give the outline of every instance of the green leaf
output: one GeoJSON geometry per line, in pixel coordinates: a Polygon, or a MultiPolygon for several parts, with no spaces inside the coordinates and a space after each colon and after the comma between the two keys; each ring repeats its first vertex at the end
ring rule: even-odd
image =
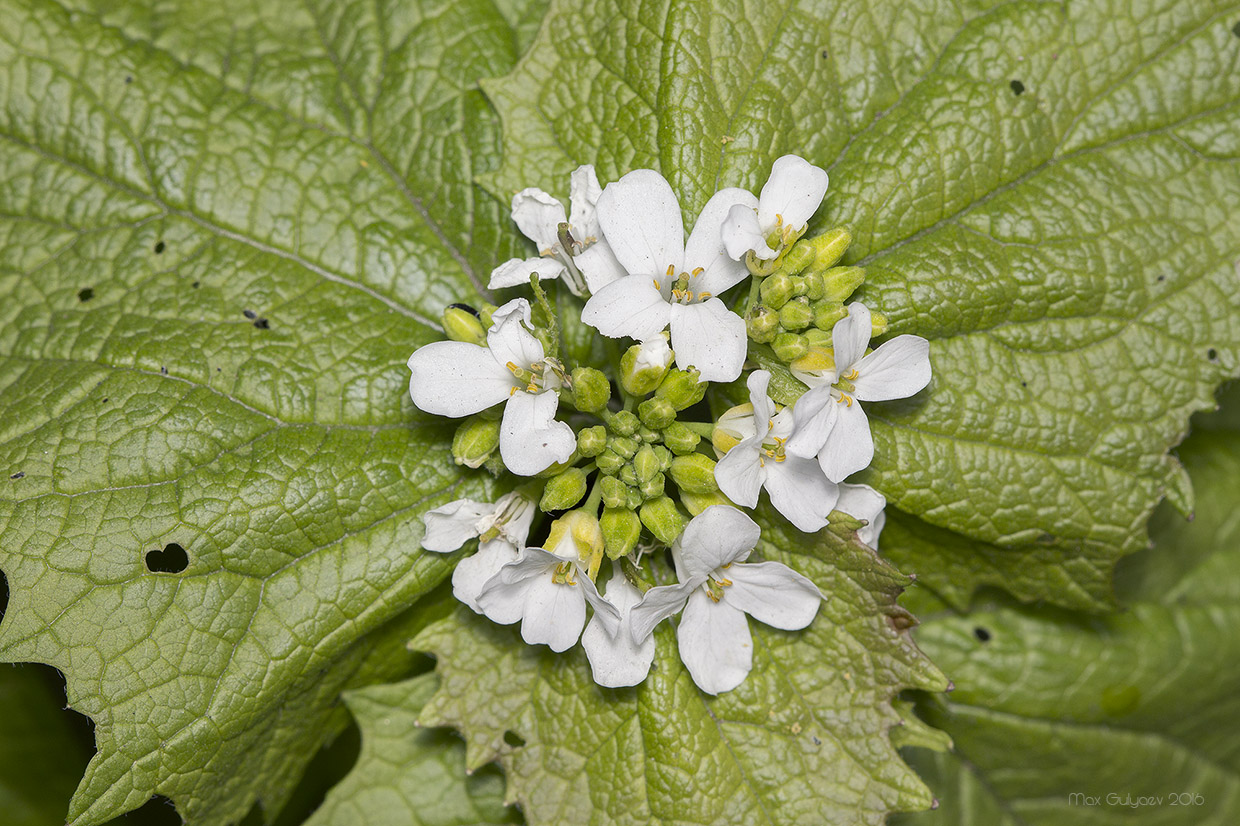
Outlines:
{"type": "Polygon", "coordinates": [[[67,813],[74,826],[100,823],[161,793],[194,825],[239,821],[256,801],[273,817],[313,754],[345,721],[336,699],[341,689],[405,674],[410,658],[388,644],[414,627],[389,621],[448,575],[450,562],[419,551],[420,512],[459,495],[487,492],[475,473],[464,484],[448,453],[450,428],[417,416],[407,396],[407,354],[438,335],[433,320],[446,303],[472,296],[483,272],[516,249],[507,211],[471,182],[498,161],[498,126],[475,80],[508,69],[534,4],[506,4],[505,15],[487,1],[134,4],[71,8],[44,0],[13,0],[0,18],[0,466],[0,564],[12,593],[0,630],[0,660],[48,662],[66,673],[70,705],[93,718],[98,749],[67,813]],[[174,573],[152,571],[163,555],[174,573]]]}
{"type": "Polygon", "coordinates": [[[351,826],[362,823],[384,826],[463,826],[467,824],[495,824],[520,822],[514,811],[503,806],[503,781],[497,770],[488,769],[466,778],[464,748],[459,739],[446,732],[419,728],[417,716],[438,685],[434,675],[425,674],[397,684],[376,686],[346,693],[345,702],[357,720],[362,732],[362,749],[355,769],[329,793],[321,808],[306,822],[306,826],[351,826]]]}
{"type": "Polygon", "coordinates": [[[1144,524],[1165,493],[1189,508],[1192,493],[1169,449],[1184,437],[1189,414],[1208,405],[1215,385],[1240,371],[1240,141],[1240,41],[1231,33],[1240,5],[1207,0],[1048,4],[1038,2],[913,4],[884,0],[603,2],[588,6],[557,0],[540,35],[513,73],[484,87],[503,116],[505,164],[487,183],[495,193],[562,180],[576,163],[596,162],[605,180],[646,165],[668,176],[691,217],[718,186],[760,187],[775,156],[794,151],[829,169],[833,187],[809,232],[848,223],[856,240],[845,261],[869,268],[863,300],[889,317],[892,333],[915,333],[931,338],[935,380],[916,400],[870,407],[877,456],[868,477],[909,520],[885,542],[899,561],[934,586],[966,593],[982,581],[1001,584],[1024,597],[1095,608],[1112,603],[1108,582],[1116,558],[1145,546],[1144,524]],[[904,540],[924,523],[943,529],[931,548],[904,540]]]}
{"type": "Polygon", "coordinates": [[[909,818],[907,824],[952,826],[1131,823],[1172,825],[1229,824],[1240,821],[1240,756],[1235,747],[1235,722],[1240,713],[1240,644],[1234,630],[1240,622],[1240,522],[1235,517],[1235,492],[1240,489],[1240,429],[1203,431],[1180,450],[1198,492],[1197,518],[1189,524],[1165,506],[1151,523],[1154,548],[1121,564],[1117,581],[1126,611],[1105,618],[1011,606],[991,606],[967,615],[929,619],[916,633],[917,642],[953,677],[956,687],[946,703],[925,703],[925,719],[953,736],[955,756],[913,754],[913,761],[944,804],[938,811],[909,818]]]}
{"type": "Polygon", "coordinates": [[[912,685],[936,692],[947,686],[941,675],[908,640],[911,619],[894,601],[907,580],[846,532],[847,539],[827,531],[811,541],[776,519],[762,518],[761,556],[789,564],[812,578],[829,597],[805,632],[781,632],[754,623],[754,670],[738,689],[714,698],[700,692],[680,664],[671,628],[660,627],[654,667],[646,682],[633,689],[611,690],[595,686],[580,648],[562,656],[523,644],[514,629],[499,627],[461,608],[456,616],[428,628],[412,645],[437,655],[441,688],[421,712],[423,725],[453,725],[465,734],[467,764],[475,768],[499,757],[508,779],[508,799],[519,804],[531,824],[561,823],[649,824],[653,823],[774,824],[793,822],[879,824],[889,811],[928,807],[931,797],[897,756],[887,731],[902,720],[890,704],[895,692],[912,685]]]}

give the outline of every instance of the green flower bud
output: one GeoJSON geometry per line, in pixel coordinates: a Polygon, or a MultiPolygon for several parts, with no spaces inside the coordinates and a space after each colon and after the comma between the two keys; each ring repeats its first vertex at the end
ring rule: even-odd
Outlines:
{"type": "Polygon", "coordinates": [[[671,545],[680,535],[685,527],[686,521],[672,500],[665,495],[646,502],[642,505],[639,511],[640,520],[645,527],[651,531],[657,539],[667,545],[671,545]]]}
{"type": "Polygon", "coordinates": [[[619,480],[627,485],[636,486],[639,481],[636,469],[630,462],[621,467],[617,475],[619,480]]]}
{"type": "Polygon", "coordinates": [[[484,419],[476,415],[468,417],[457,429],[453,437],[452,452],[456,463],[475,469],[481,466],[495,451],[499,443],[500,422],[484,419]]]}
{"type": "Polygon", "coordinates": [[[822,276],[824,287],[823,297],[829,301],[842,302],[848,299],[865,280],[865,270],[858,267],[834,267],[824,272],[822,276]]]}
{"type": "Polygon", "coordinates": [[[760,293],[763,303],[770,308],[777,310],[784,306],[793,294],[793,287],[791,278],[783,272],[779,272],[764,279],[761,284],[760,293]]]}
{"type": "Polygon", "coordinates": [[[661,432],[652,429],[644,426],[637,431],[637,436],[642,442],[649,443],[655,443],[661,441],[662,437],[661,432]]]}
{"type": "Polygon", "coordinates": [[[558,463],[554,463],[545,469],[535,474],[534,478],[549,478],[561,473],[576,464],[580,457],[574,448],[573,452],[565,462],[558,463]]]}
{"type": "Polygon", "coordinates": [[[696,516],[710,506],[719,505],[736,506],[728,498],[718,491],[700,494],[690,492],[682,490],[680,498],[682,503],[689,511],[691,515],[696,516]]]}
{"type": "Polygon", "coordinates": [[[664,474],[658,472],[656,475],[640,484],[639,489],[644,499],[648,500],[662,496],[664,492],[665,480],[664,474]]]}
{"type": "Polygon", "coordinates": [[[814,326],[823,331],[831,331],[835,323],[849,314],[842,304],[824,298],[813,306],[814,326]]]}
{"type": "Polygon", "coordinates": [[[486,329],[479,318],[477,311],[467,305],[461,304],[452,304],[445,309],[442,315],[441,320],[445,333],[450,340],[481,345],[486,345],[486,329]]]}
{"type": "Polygon", "coordinates": [[[781,361],[788,363],[806,354],[809,350],[809,344],[806,336],[793,333],[782,333],[777,336],[772,344],[772,348],[781,361]]]}
{"type": "Polygon", "coordinates": [[[602,453],[606,446],[606,429],[601,425],[582,429],[578,434],[578,452],[583,456],[592,458],[602,453]]]}
{"type": "Polygon", "coordinates": [[[674,368],[670,370],[656,392],[657,397],[665,399],[678,411],[691,406],[701,400],[704,396],[707,386],[707,382],[699,382],[699,372],[695,369],[687,371],[674,368]]]}
{"type": "Polygon", "coordinates": [[[832,337],[831,332],[813,327],[811,327],[803,333],[811,349],[814,348],[823,348],[830,347],[832,342],[832,337]]]}
{"type": "Polygon", "coordinates": [[[615,507],[606,507],[600,520],[604,541],[606,555],[613,560],[625,555],[635,547],[640,537],[642,526],[640,519],[632,510],[615,507]]]}
{"type": "Polygon", "coordinates": [[[685,455],[695,451],[702,437],[680,422],[675,422],[665,429],[663,434],[664,444],[674,455],[685,455]]]}
{"type": "Polygon", "coordinates": [[[834,265],[844,254],[852,240],[850,231],[845,227],[838,227],[804,242],[813,248],[815,253],[813,265],[814,270],[820,272],[834,265]]]}
{"type": "Polygon", "coordinates": [[[882,313],[872,312],[871,317],[872,330],[871,337],[877,337],[886,333],[888,329],[888,319],[882,313]]]}
{"type": "Polygon", "coordinates": [[[654,446],[653,450],[659,463],[660,470],[665,472],[669,469],[674,457],[668,448],[661,446],[654,446]]]}
{"type": "Polygon", "coordinates": [[[601,472],[606,475],[613,475],[618,472],[620,468],[626,464],[626,460],[613,450],[609,449],[599,455],[596,460],[596,464],[601,472]]]}
{"type": "Polygon", "coordinates": [[[588,367],[578,367],[572,371],[571,380],[573,399],[573,403],[580,411],[592,413],[596,413],[606,407],[611,395],[610,385],[605,375],[597,369],[588,367]]]}
{"type": "Polygon", "coordinates": [[[781,271],[791,276],[797,275],[816,260],[816,250],[812,244],[802,242],[798,242],[785,252],[780,267],[781,271]]]}
{"type": "Polygon", "coordinates": [[[600,482],[603,502],[607,508],[624,508],[627,498],[627,486],[619,479],[613,476],[604,476],[600,482]]]}
{"type": "Polygon", "coordinates": [[[809,326],[813,320],[813,313],[810,308],[808,301],[802,297],[788,302],[779,310],[779,321],[784,330],[800,330],[809,326]]]}
{"type": "Polygon", "coordinates": [[[595,515],[583,510],[575,510],[566,514],[552,523],[547,540],[543,546],[548,549],[555,549],[564,539],[566,533],[570,532],[578,551],[580,561],[586,568],[587,575],[592,579],[596,576],[604,552],[604,538],[599,521],[595,515]]]}
{"type": "Polygon", "coordinates": [[[824,294],[824,283],[822,275],[818,273],[812,273],[801,278],[801,283],[804,287],[803,294],[812,301],[815,301],[822,298],[824,294]]]}
{"type": "Polygon", "coordinates": [[[621,436],[614,436],[609,439],[609,446],[612,451],[627,460],[632,459],[638,449],[640,443],[636,440],[632,438],[621,436]]]}
{"type": "Polygon", "coordinates": [[[699,493],[710,493],[718,490],[718,485],[714,473],[716,462],[703,454],[695,453],[690,455],[680,456],[674,459],[671,465],[670,474],[673,480],[682,492],[699,493]]]}
{"type": "Polygon", "coordinates": [[[654,391],[662,381],[672,361],[673,355],[663,335],[657,335],[640,344],[634,345],[625,352],[621,359],[620,381],[623,388],[633,396],[643,397],[654,391]]]}
{"type": "Polygon", "coordinates": [[[643,423],[653,430],[660,430],[666,427],[676,419],[676,409],[664,398],[655,397],[642,402],[638,406],[638,413],[643,423]]]}
{"type": "Polygon", "coordinates": [[[630,486],[626,489],[627,495],[626,506],[628,510],[636,511],[642,504],[645,500],[640,491],[636,486],[630,486]]]}
{"type": "Polygon", "coordinates": [[[620,411],[608,417],[608,425],[611,430],[618,435],[626,437],[634,435],[640,426],[640,422],[637,416],[630,411],[620,411]]]}
{"type": "Polygon", "coordinates": [[[658,458],[651,446],[643,445],[634,456],[632,463],[639,481],[644,482],[650,480],[661,471],[658,458]]]}
{"type": "Polygon", "coordinates": [[[750,310],[746,320],[747,335],[754,341],[760,343],[769,343],[780,330],[778,313],[763,305],[757,304],[750,310]]]}
{"type": "Polygon", "coordinates": [[[585,494],[587,485],[586,474],[579,468],[574,467],[564,471],[548,480],[543,492],[539,505],[540,509],[545,512],[560,510],[565,510],[577,504],[585,494]]]}

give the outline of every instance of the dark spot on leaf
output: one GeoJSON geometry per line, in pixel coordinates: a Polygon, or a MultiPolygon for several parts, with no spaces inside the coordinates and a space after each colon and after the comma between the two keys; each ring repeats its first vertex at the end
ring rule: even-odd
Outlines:
{"type": "Polygon", "coordinates": [[[133,80],[132,76],[126,76],[123,81],[127,84],[132,84],[133,80]]]}
{"type": "Polygon", "coordinates": [[[1207,352],[1207,357],[1209,361],[1213,362],[1217,362],[1218,358],[1218,351],[1214,348],[1210,348],[1207,352]]]}
{"type": "Polygon", "coordinates": [[[1159,282],[1163,282],[1167,279],[1165,274],[1161,274],[1155,279],[1159,282]]]}
{"type": "Polygon", "coordinates": [[[1018,96],[1022,94],[1025,90],[1024,84],[1019,80],[1015,79],[1011,81],[1010,86],[1014,94],[1018,96]]]}
{"type": "Polygon", "coordinates": [[[13,473],[10,477],[11,480],[17,480],[25,477],[24,471],[20,471],[13,473]]]}
{"type": "Polygon", "coordinates": [[[166,367],[167,366],[161,366],[160,369],[160,373],[163,375],[168,375],[168,371],[166,367]]]}
{"type": "Polygon", "coordinates": [[[974,628],[973,634],[979,642],[985,643],[991,640],[991,634],[987,629],[979,626],[974,628]]]}
{"type": "Polygon", "coordinates": [[[81,302],[85,302],[91,300],[94,295],[93,288],[87,287],[79,290],[78,297],[81,302]]]}
{"type": "Polygon", "coordinates": [[[1021,384],[1022,387],[1027,387],[1028,385],[1026,381],[1022,381],[1021,384]]]}
{"type": "Polygon", "coordinates": [[[7,583],[7,579],[3,571],[0,571],[0,622],[3,622],[9,598],[9,591],[7,583]]]}
{"type": "Polygon", "coordinates": [[[525,745],[525,739],[521,737],[513,731],[507,731],[504,735],[504,742],[508,745],[514,748],[518,748],[525,745]]]}
{"type": "Polygon", "coordinates": [[[109,399],[108,397],[104,397],[102,401],[104,402],[102,403],[106,403],[110,400],[109,399]]]}
{"type": "Polygon", "coordinates": [[[154,249],[155,254],[162,254],[166,248],[165,242],[161,240],[155,244],[154,249]]]}
{"type": "Polygon", "coordinates": [[[170,543],[161,550],[152,550],[147,553],[145,559],[147,569],[152,573],[182,573],[188,566],[188,556],[185,550],[179,544],[170,543]]]}
{"type": "Polygon", "coordinates": [[[198,281],[194,281],[190,286],[194,289],[198,289],[200,286],[200,282],[198,281]]]}
{"type": "Polygon", "coordinates": [[[825,49],[821,52],[821,55],[824,60],[829,58],[829,51],[825,49]]]}
{"type": "Polygon", "coordinates": [[[1043,532],[1037,536],[1035,541],[1041,544],[1052,544],[1055,542],[1055,538],[1051,533],[1043,532]]]}
{"type": "Polygon", "coordinates": [[[264,318],[257,318],[253,323],[254,326],[259,329],[269,329],[270,325],[268,319],[264,318]]]}
{"type": "Polygon", "coordinates": [[[466,311],[478,318],[480,318],[480,314],[477,309],[470,305],[465,303],[454,303],[449,305],[447,309],[461,309],[466,311]]]}
{"type": "Polygon", "coordinates": [[[821,745],[821,740],[816,736],[812,736],[811,734],[811,739],[813,743],[817,746],[821,745]]]}
{"type": "Polygon", "coordinates": [[[248,309],[243,310],[243,315],[248,319],[254,319],[258,316],[255,311],[248,309]]]}

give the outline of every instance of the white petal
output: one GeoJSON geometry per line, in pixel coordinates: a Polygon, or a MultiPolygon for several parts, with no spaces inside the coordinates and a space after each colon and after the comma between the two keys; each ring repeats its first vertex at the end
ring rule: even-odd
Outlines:
{"type": "Polygon", "coordinates": [[[777,256],[777,250],[770,249],[761,230],[756,211],[752,208],[743,204],[737,204],[730,209],[722,227],[722,237],[728,255],[735,260],[742,261],[747,253],[752,251],[759,260],[770,260],[777,256]]]}
{"type": "Polygon", "coordinates": [[[597,238],[601,235],[596,210],[596,206],[602,191],[594,166],[587,164],[577,168],[570,176],[570,194],[571,216],[570,222],[575,240],[583,243],[592,237],[597,238]]]}
{"type": "Polygon", "coordinates": [[[798,630],[810,624],[817,612],[822,598],[820,591],[811,580],[779,562],[768,561],[763,563],[737,565],[726,572],[733,584],[725,588],[722,602],[727,603],[765,624],[784,630],[798,630]]]}
{"type": "Polygon", "coordinates": [[[783,225],[798,230],[804,227],[819,207],[828,188],[828,175],[824,170],[795,155],[785,155],[774,162],[770,177],[761,192],[758,217],[760,225],[768,231],[775,228],[778,214],[782,219],[783,225]]]}
{"type": "Polygon", "coordinates": [[[715,469],[715,477],[721,492],[736,504],[751,508],[756,506],[766,473],[761,461],[761,442],[757,436],[743,441],[736,445],[717,462],[715,469]]]}
{"type": "Polygon", "coordinates": [[[564,561],[538,548],[525,548],[515,561],[503,565],[496,574],[486,581],[476,599],[476,604],[489,619],[500,624],[511,624],[520,620],[523,615],[527,589],[530,583],[542,579],[549,580],[556,567],[564,561]]]}
{"type": "Polygon", "coordinates": [[[725,600],[715,603],[700,589],[696,589],[691,596],[678,625],[677,636],[681,659],[697,686],[706,693],[717,694],[734,689],[742,683],[752,668],[752,639],[745,614],[732,606],[725,600]]]}
{"type": "Polygon", "coordinates": [[[521,629],[522,638],[528,645],[547,644],[554,652],[562,652],[573,646],[580,636],[585,623],[585,599],[580,586],[554,582],[549,575],[531,580],[526,590],[521,629]]]}
{"type": "Polygon", "coordinates": [[[460,561],[454,571],[452,578],[453,594],[461,602],[479,614],[483,613],[478,603],[478,598],[484,587],[500,570],[504,565],[516,561],[519,557],[517,548],[509,542],[500,538],[480,543],[478,552],[460,561]]]}
{"type": "Polygon", "coordinates": [[[695,278],[690,288],[697,292],[707,292],[718,295],[747,278],[749,273],[745,263],[732,258],[725,247],[722,232],[723,224],[733,207],[738,205],[750,208],[756,206],[757,199],[745,189],[729,188],[716,192],[704,206],[685,247],[684,271],[691,272],[700,267],[705,271],[695,278]]]}
{"type": "Polygon", "coordinates": [[[681,578],[701,584],[710,573],[726,564],[745,559],[760,539],[760,529],[754,521],[737,509],[724,505],[715,505],[707,508],[691,520],[677,543],[686,576],[681,578]]]}
{"type": "Polygon", "coordinates": [[[730,382],[739,377],[745,360],[747,346],[746,329],[744,319],[732,312],[717,298],[711,298],[704,302],[688,305],[674,304],[670,306],[671,345],[675,353],[677,367],[684,369],[695,367],[700,371],[700,381],[730,382]]]}
{"type": "Polygon", "coordinates": [[[512,199],[512,217],[523,234],[537,245],[540,254],[548,251],[558,244],[558,225],[568,221],[562,203],[539,188],[531,187],[518,192],[512,199]]]}
{"type": "Polygon", "coordinates": [[[868,467],[873,458],[874,446],[867,419],[859,403],[836,403],[836,423],[818,455],[819,463],[828,479],[834,482],[839,482],[856,472],[868,467]]]}
{"type": "Polygon", "coordinates": [[[605,239],[601,239],[573,258],[573,262],[584,278],[588,290],[593,294],[609,284],[626,276],[627,274],[616,258],[611,246],[605,239]]]}
{"type": "Polygon", "coordinates": [[[635,362],[635,370],[639,371],[648,370],[661,370],[670,366],[673,356],[667,337],[663,335],[656,335],[642,340],[635,362]]]}
{"type": "Polygon", "coordinates": [[[553,389],[536,394],[519,391],[512,394],[505,407],[500,432],[500,453],[506,468],[517,475],[531,476],[558,462],[565,462],[576,448],[576,438],[570,426],[554,419],[558,405],[558,394],[553,389]]]}
{"type": "Polygon", "coordinates": [[[837,375],[843,375],[862,358],[871,336],[872,328],[870,311],[864,305],[854,302],[848,306],[849,315],[834,325],[832,335],[832,344],[837,375]]]}
{"type": "Polygon", "coordinates": [[[866,520],[868,524],[860,529],[857,533],[859,539],[872,548],[877,549],[879,536],[885,523],[885,497],[870,486],[862,484],[840,484],[840,497],[834,508],[856,518],[866,520]]]}
{"type": "Polygon", "coordinates": [[[698,582],[654,587],[647,591],[638,605],[631,609],[629,621],[631,638],[636,642],[648,640],[658,623],[680,611],[694,588],[702,583],[698,582]]]}
{"type": "Polygon", "coordinates": [[[669,183],[658,172],[644,169],[631,172],[605,187],[597,205],[598,218],[603,232],[622,266],[632,275],[664,276],[669,266],[681,272],[684,256],[684,227],[678,200],[669,183]]]}
{"type": "Polygon", "coordinates": [[[655,651],[655,641],[648,634],[641,643],[636,642],[629,630],[630,609],[641,600],[641,593],[617,573],[607,585],[607,599],[619,611],[622,618],[622,627],[614,637],[609,634],[596,613],[587,626],[581,641],[591,666],[593,677],[597,684],[612,688],[636,685],[644,680],[649,671],[655,651]]]}
{"type": "Polygon", "coordinates": [[[512,374],[496,360],[487,348],[464,342],[440,341],[425,345],[413,353],[407,363],[411,372],[410,393],[415,406],[428,413],[452,417],[461,417],[482,411],[507,399],[514,382],[512,374]]]}
{"type": "Polygon", "coordinates": [[[600,595],[594,582],[590,580],[583,569],[578,565],[577,581],[585,600],[592,608],[594,612],[594,618],[598,620],[606,632],[613,636],[619,633],[621,621],[621,617],[618,607],[600,595]]]}
{"type": "Polygon", "coordinates": [[[510,259],[493,270],[488,285],[490,289],[529,285],[531,273],[537,273],[541,281],[553,280],[562,276],[566,270],[565,265],[555,258],[539,258],[520,259],[516,258],[510,259]]]}
{"type": "Polygon", "coordinates": [[[439,553],[448,553],[456,550],[469,540],[478,536],[480,532],[477,527],[479,519],[492,513],[496,509],[496,504],[479,502],[461,498],[424,514],[425,531],[421,544],[424,549],[439,553]]]}
{"type": "Polygon", "coordinates": [[[882,401],[913,396],[927,385],[931,378],[931,367],[929,357],[929,342],[920,336],[902,335],[886,342],[855,365],[859,375],[853,382],[856,388],[856,398],[865,401],[882,401]]]}
{"type": "Polygon", "coordinates": [[[828,439],[835,425],[837,416],[837,403],[829,385],[821,385],[806,392],[796,401],[794,409],[794,432],[786,446],[787,453],[806,458],[816,456],[828,439]]]}
{"type": "Polygon", "coordinates": [[[484,523],[483,532],[493,526],[497,527],[501,535],[518,548],[526,547],[531,525],[537,511],[535,502],[517,491],[514,491],[501,497],[495,502],[496,516],[491,526],[484,523]]]}
{"type": "Polygon", "coordinates": [[[747,381],[750,401],[752,407],[755,432],[767,436],[770,432],[774,415],[774,404],[767,394],[771,374],[765,370],[754,370],[747,381]]]}
{"type": "Polygon", "coordinates": [[[809,533],[815,532],[826,526],[830,512],[835,507],[838,496],[838,487],[826,479],[818,461],[786,454],[784,462],[767,461],[765,484],[772,505],[795,526],[800,530],[809,533]]]}
{"type": "Polygon", "coordinates": [[[594,327],[607,336],[614,338],[625,336],[640,340],[644,340],[666,329],[669,323],[671,307],[656,286],[652,277],[636,275],[624,277],[605,286],[588,300],[582,312],[582,321],[594,327]]]}
{"type": "Polygon", "coordinates": [[[487,335],[487,343],[494,360],[507,372],[506,365],[510,362],[527,369],[534,363],[542,360],[544,356],[543,346],[530,330],[531,311],[529,303],[523,297],[506,303],[492,314],[493,324],[487,335]]]}

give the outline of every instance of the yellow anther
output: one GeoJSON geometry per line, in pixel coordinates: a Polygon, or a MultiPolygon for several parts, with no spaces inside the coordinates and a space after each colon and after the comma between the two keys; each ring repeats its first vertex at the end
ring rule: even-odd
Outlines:
{"type": "Polygon", "coordinates": [[[843,379],[851,381],[856,379],[859,377],[859,373],[856,368],[851,368],[848,373],[843,376],[843,379]]]}
{"type": "Polygon", "coordinates": [[[675,269],[674,265],[669,264],[667,268],[666,274],[669,278],[675,274],[675,269]]]}
{"type": "Polygon", "coordinates": [[[719,584],[724,587],[732,586],[733,582],[729,579],[726,578],[719,581],[719,584]]]}
{"type": "Polygon", "coordinates": [[[699,294],[698,298],[703,301],[712,296],[712,293],[708,292],[703,292],[699,294]]]}
{"type": "Polygon", "coordinates": [[[520,372],[520,367],[512,361],[508,361],[506,364],[507,369],[514,373],[520,372]]]}
{"type": "Polygon", "coordinates": [[[698,276],[704,272],[704,267],[696,267],[691,273],[692,276],[698,276]]]}
{"type": "Polygon", "coordinates": [[[787,457],[785,453],[779,451],[774,458],[777,463],[781,463],[785,461],[787,457]]]}
{"type": "Polygon", "coordinates": [[[516,386],[514,386],[510,388],[510,397],[513,396],[518,389],[516,386]]]}
{"type": "Polygon", "coordinates": [[[656,279],[652,279],[653,283],[657,290],[661,290],[661,286],[658,280],[656,279]]]}
{"type": "Polygon", "coordinates": [[[846,403],[848,407],[851,407],[853,403],[853,399],[849,396],[845,395],[841,395],[837,400],[837,404],[842,403],[846,403]]]}

